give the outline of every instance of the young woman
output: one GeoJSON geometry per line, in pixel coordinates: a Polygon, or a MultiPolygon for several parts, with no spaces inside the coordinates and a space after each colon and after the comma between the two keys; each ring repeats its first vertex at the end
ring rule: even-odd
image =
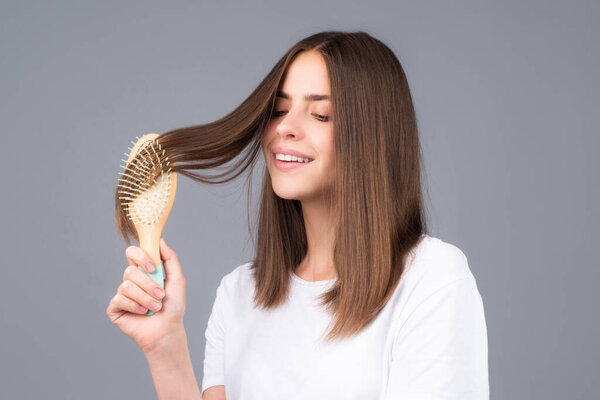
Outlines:
{"type": "MultiPolygon", "coordinates": [[[[255,258],[233,269],[221,279],[207,327],[203,378],[200,391],[191,364],[183,321],[185,305],[185,279],[176,254],[162,239],[160,250],[166,272],[165,293],[154,293],[155,283],[136,266],[145,266],[149,258],[139,247],[131,246],[125,251],[129,263],[122,282],[107,309],[108,317],[126,334],[135,340],[146,354],[159,398],[248,399],[488,399],[487,331],[482,300],[464,253],[457,247],[427,234],[421,191],[421,158],[415,113],[406,77],[398,59],[386,45],[364,32],[323,32],[307,37],[290,48],[250,96],[232,113],[213,123],[174,130],[161,135],[160,140],[179,172],[204,183],[227,182],[251,167],[262,150],[266,166],[259,213],[255,258]],[[227,171],[234,175],[221,181],[189,171],[219,167],[241,155],[241,159],[227,171]],[[163,305],[152,317],[142,315],[160,297],[163,305]]],[[[127,241],[136,232],[117,206],[118,228],[127,241]]]]}

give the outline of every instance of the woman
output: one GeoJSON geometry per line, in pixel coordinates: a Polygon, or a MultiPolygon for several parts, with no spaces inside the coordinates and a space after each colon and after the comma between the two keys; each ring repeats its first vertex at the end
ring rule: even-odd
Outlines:
{"type": "MultiPolygon", "coordinates": [[[[220,183],[233,179],[252,165],[261,149],[266,163],[259,217],[256,257],[222,277],[208,322],[203,378],[200,392],[191,364],[183,321],[185,302],[185,280],[176,253],[161,240],[161,253],[167,275],[162,309],[152,317],[142,316],[155,297],[153,281],[136,267],[145,265],[149,258],[139,247],[131,246],[126,251],[129,267],[106,312],[114,323],[144,349],[159,397],[176,398],[233,399],[488,399],[487,334],[482,300],[464,254],[460,249],[426,233],[420,178],[420,148],[415,114],[405,73],[391,49],[365,32],[325,32],[308,37],[290,48],[251,95],[234,112],[213,123],[166,132],[159,138],[179,172],[201,182],[220,183]],[[228,172],[236,174],[221,181],[189,171],[222,166],[246,150],[250,150],[228,172]]],[[[125,216],[118,212],[119,229],[127,241],[135,232],[125,216]]]]}

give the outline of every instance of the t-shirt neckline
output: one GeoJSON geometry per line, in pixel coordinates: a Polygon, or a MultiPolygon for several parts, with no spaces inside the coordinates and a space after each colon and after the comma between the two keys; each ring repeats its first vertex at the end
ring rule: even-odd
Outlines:
{"type": "Polygon", "coordinates": [[[321,286],[326,285],[333,282],[338,279],[337,277],[325,280],[312,281],[308,281],[301,278],[293,271],[292,270],[291,276],[294,281],[302,285],[307,286],[321,286]]]}

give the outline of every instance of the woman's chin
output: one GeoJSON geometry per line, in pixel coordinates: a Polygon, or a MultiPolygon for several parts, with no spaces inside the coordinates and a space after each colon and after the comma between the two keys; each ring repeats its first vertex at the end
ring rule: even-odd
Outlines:
{"type": "Polygon", "coordinates": [[[276,195],[281,198],[289,200],[302,200],[308,196],[311,194],[303,190],[299,190],[298,186],[294,187],[283,187],[275,185],[274,184],[273,189],[276,195]]]}
{"type": "Polygon", "coordinates": [[[283,192],[279,191],[275,191],[276,195],[281,198],[283,199],[290,200],[302,200],[302,197],[297,192],[291,191],[286,191],[283,192]]]}
{"type": "Polygon", "coordinates": [[[326,189],[317,185],[308,185],[307,179],[303,180],[304,185],[293,182],[289,179],[286,181],[272,180],[271,182],[273,190],[278,197],[289,200],[297,200],[302,202],[319,199],[320,202],[323,199],[325,194],[324,190],[331,190],[330,188],[326,189]]]}

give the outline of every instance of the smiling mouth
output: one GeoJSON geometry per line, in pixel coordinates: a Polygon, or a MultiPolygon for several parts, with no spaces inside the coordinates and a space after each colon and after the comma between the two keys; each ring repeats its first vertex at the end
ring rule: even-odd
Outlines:
{"type": "Polygon", "coordinates": [[[313,160],[308,159],[310,160],[306,162],[304,161],[283,160],[275,158],[273,158],[277,161],[285,163],[294,163],[303,164],[307,164],[313,161],[313,160]]]}
{"type": "MultiPolygon", "coordinates": [[[[312,161],[315,160],[309,157],[300,157],[292,155],[291,156],[296,158],[298,159],[302,159],[302,161],[288,160],[283,159],[279,158],[279,159],[277,157],[278,154],[282,154],[283,153],[272,152],[272,154],[274,158],[279,160],[279,161],[288,162],[294,162],[307,163],[312,161]],[[304,161],[305,159],[309,161],[304,161]]],[[[287,154],[284,154],[284,156],[287,156],[287,154]]]]}
{"type": "Polygon", "coordinates": [[[273,163],[276,168],[280,170],[285,171],[295,169],[311,163],[314,159],[309,159],[309,161],[308,162],[298,161],[289,161],[281,160],[276,158],[275,154],[273,154],[273,163]]]}

